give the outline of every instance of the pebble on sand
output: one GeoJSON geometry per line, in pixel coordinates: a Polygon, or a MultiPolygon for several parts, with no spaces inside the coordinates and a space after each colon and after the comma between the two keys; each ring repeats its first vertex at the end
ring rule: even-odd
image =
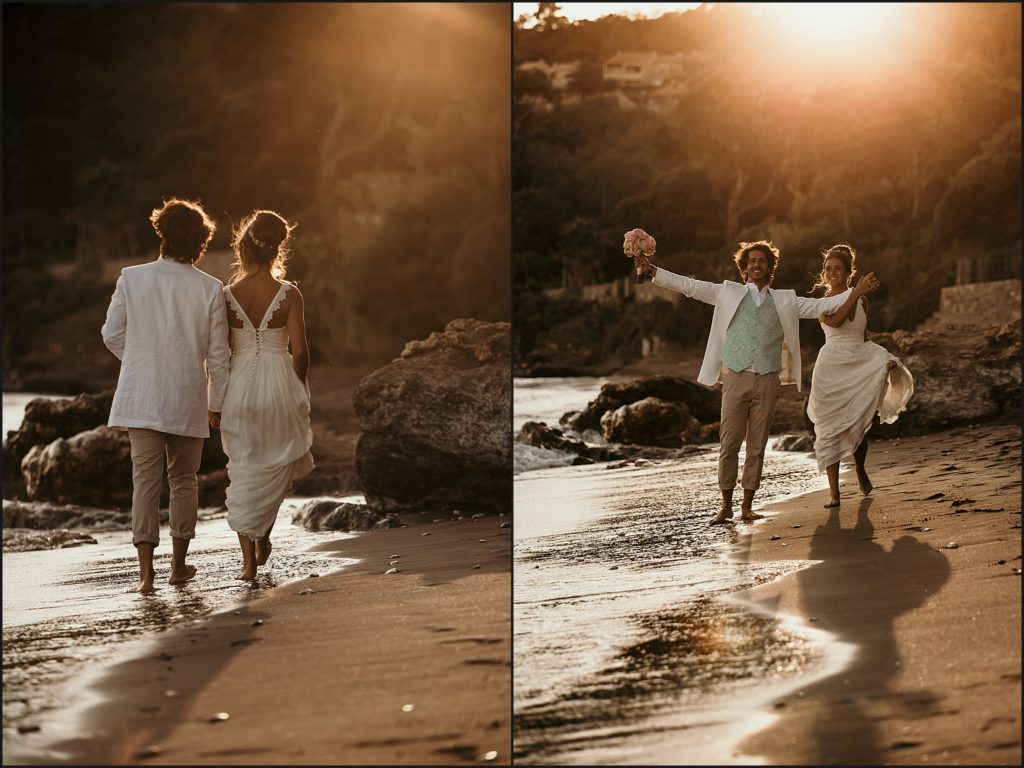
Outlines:
{"type": "Polygon", "coordinates": [[[482,566],[478,564],[473,566],[473,569],[480,569],[481,567],[482,566]]]}
{"type": "Polygon", "coordinates": [[[402,711],[406,713],[411,712],[415,709],[415,705],[411,704],[406,704],[402,706],[402,711]]]}
{"type": "Polygon", "coordinates": [[[491,761],[497,758],[497,751],[490,751],[483,755],[482,759],[485,761],[491,761]]]}
{"type": "Polygon", "coordinates": [[[165,698],[174,698],[179,695],[178,691],[171,689],[167,689],[164,693],[165,698]]]}
{"type": "Polygon", "coordinates": [[[258,627],[263,625],[263,620],[256,620],[250,625],[253,627],[258,627]]]}
{"type": "Polygon", "coordinates": [[[781,536],[777,535],[772,535],[769,540],[772,541],[780,540],[781,538],[781,536]]]}
{"type": "Polygon", "coordinates": [[[947,549],[955,549],[959,547],[959,545],[955,542],[950,542],[944,547],[947,549]]]}
{"type": "Polygon", "coordinates": [[[229,714],[225,712],[219,712],[210,716],[207,720],[208,723],[214,723],[226,721],[230,718],[229,714]]]}
{"type": "Polygon", "coordinates": [[[149,745],[139,750],[135,755],[136,758],[141,759],[158,756],[158,755],[162,754],[162,748],[157,745],[149,745]]]}
{"type": "Polygon", "coordinates": [[[311,594],[315,591],[313,590],[308,588],[306,589],[301,590],[296,594],[301,595],[306,595],[311,594]]]}
{"type": "Polygon", "coordinates": [[[391,568],[386,571],[385,570],[385,575],[390,574],[395,574],[400,573],[399,569],[397,568],[391,568]]]}
{"type": "Polygon", "coordinates": [[[504,522],[502,522],[499,526],[499,528],[506,528],[510,527],[509,523],[506,521],[504,522]]]}

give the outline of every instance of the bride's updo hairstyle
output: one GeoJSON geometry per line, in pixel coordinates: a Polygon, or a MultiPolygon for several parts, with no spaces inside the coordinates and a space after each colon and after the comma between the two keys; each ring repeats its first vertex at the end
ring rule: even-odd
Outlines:
{"type": "Polygon", "coordinates": [[[284,280],[286,273],[285,265],[290,252],[291,240],[291,232],[296,226],[288,223],[279,213],[268,210],[257,210],[242,220],[234,231],[232,246],[236,257],[233,263],[234,270],[230,282],[237,282],[255,269],[269,265],[272,276],[278,280],[284,280]]]}
{"type": "Polygon", "coordinates": [[[822,258],[822,269],[818,277],[817,281],[811,289],[813,291],[820,287],[828,287],[828,283],[825,276],[825,264],[831,258],[837,258],[841,260],[845,266],[848,275],[847,280],[848,288],[856,271],[856,253],[852,246],[845,243],[839,243],[821,252],[822,258]]]}
{"type": "Polygon", "coordinates": [[[172,198],[164,201],[162,207],[152,210],[150,217],[151,224],[161,240],[160,253],[165,258],[187,264],[195,263],[202,257],[216,229],[216,225],[203,208],[200,203],[176,198],[172,198]]]}

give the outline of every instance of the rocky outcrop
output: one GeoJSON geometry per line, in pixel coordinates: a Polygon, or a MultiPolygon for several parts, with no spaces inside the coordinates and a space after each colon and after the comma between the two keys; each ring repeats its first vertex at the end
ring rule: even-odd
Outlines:
{"type": "MultiPolygon", "coordinates": [[[[18,430],[9,432],[3,446],[4,468],[4,498],[11,499],[56,500],[44,481],[41,491],[38,476],[31,482],[24,474],[26,466],[38,475],[38,455],[55,441],[72,438],[105,425],[108,419],[113,395],[113,390],[97,394],[83,394],[74,398],[33,400],[28,403],[22,424],[18,430]],[[24,466],[25,458],[37,447],[36,459],[24,466]],[[28,487],[30,481],[34,489],[31,496],[28,487]]],[[[226,476],[223,471],[227,463],[218,430],[211,430],[210,438],[204,441],[200,467],[200,506],[222,506],[226,476]]],[[[124,489],[117,489],[112,497],[105,502],[97,492],[90,495],[91,501],[71,496],[61,496],[76,503],[94,503],[121,506],[124,502],[124,489]]],[[[126,464],[116,470],[117,476],[123,478],[127,472],[130,499],[130,448],[126,464]]],[[[113,457],[97,457],[106,466],[114,466],[113,457]]],[[[128,444],[127,432],[116,430],[123,438],[118,444],[128,444]]],[[[100,478],[100,486],[108,485],[106,478],[100,478]]],[[[84,441],[91,445],[98,445],[93,439],[84,441]]],[[[64,489],[73,492],[69,486],[64,489]]]]}
{"type": "Polygon", "coordinates": [[[59,530],[43,531],[27,529],[9,529],[5,527],[3,531],[3,552],[20,552],[73,547],[89,544],[97,544],[96,538],[84,533],[63,529],[59,530]]]}
{"type": "Polygon", "coordinates": [[[947,428],[999,420],[1018,420],[1020,415],[1021,383],[1021,334],[1019,325],[1009,324],[985,329],[952,328],[922,329],[913,332],[899,331],[869,335],[871,339],[899,357],[910,371],[914,379],[915,390],[906,410],[894,424],[873,427],[871,434],[876,437],[922,434],[947,428]]]}
{"type": "Polygon", "coordinates": [[[102,426],[75,435],[67,439],[59,438],[50,444],[33,446],[21,463],[27,496],[30,500],[82,504],[88,506],[130,507],[132,491],[130,444],[127,433],[102,426]]]}
{"type": "Polygon", "coordinates": [[[310,531],[332,530],[337,531],[359,531],[397,527],[401,524],[393,515],[383,515],[376,512],[367,505],[338,502],[329,500],[320,500],[307,503],[293,514],[292,523],[301,526],[310,531]]]}
{"type": "Polygon", "coordinates": [[[516,437],[516,442],[542,449],[553,450],[577,455],[571,464],[578,465],[638,458],[671,459],[683,457],[700,449],[693,446],[683,446],[675,449],[649,446],[619,444],[599,445],[590,444],[578,438],[566,435],[562,430],[549,426],[542,422],[525,422],[516,437]]]}
{"type": "Polygon", "coordinates": [[[721,407],[721,397],[718,391],[678,377],[655,376],[604,385],[598,396],[581,411],[566,413],[560,420],[561,426],[579,433],[598,428],[608,441],[672,448],[716,439],[721,407]]]}
{"type": "Polygon", "coordinates": [[[32,502],[3,500],[3,529],[16,528],[43,530],[66,529],[88,529],[93,532],[130,529],[131,517],[129,512],[68,504],[57,504],[46,502],[32,502]]]}
{"type": "Polygon", "coordinates": [[[113,394],[112,390],[96,394],[84,394],[69,399],[36,399],[28,403],[21,426],[18,430],[8,432],[3,444],[4,476],[4,498],[23,498],[25,490],[21,469],[22,461],[32,448],[40,445],[44,446],[60,438],[67,438],[105,424],[108,418],[113,394]]]}
{"type": "Polygon", "coordinates": [[[511,423],[510,328],[508,323],[487,323],[469,319],[452,320],[442,332],[434,332],[428,339],[407,344],[400,358],[362,379],[352,398],[362,431],[356,449],[356,469],[369,506],[379,512],[434,508],[511,512],[511,423]]]}
{"type": "Polygon", "coordinates": [[[773,450],[799,452],[808,452],[814,450],[814,437],[812,434],[804,433],[802,434],[796,434],[784,435],[773,440],[770,446],[773,450]]]}

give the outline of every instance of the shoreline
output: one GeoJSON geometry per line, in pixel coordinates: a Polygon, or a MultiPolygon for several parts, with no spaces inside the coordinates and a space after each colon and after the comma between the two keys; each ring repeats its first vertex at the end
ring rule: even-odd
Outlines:
{"type": "Polygon", "coordinates": [[[775,697],[770,708],[755,714],[773,716],[771,724],[741,739],[737,758],[772,764],[1020,764],[1020,430],[1017,424],[988,424],[907,438],[873,441],[867,467],[876,489],[862,497],[850,468],[840,474],[843,503],[834,516],[822,506],[829,496],[827,488],[764,506],[771,514],[743,535],[732,556],[747,562],[808,561],[808,566],[726,598],[793,624],[801,633],[823,631],[836,639],[828,643],[853,646],[849,661],[836,670],[799,681],[792,694],[775,697]],[[909,463],[898,463],[913,448],[909,463]]]}
{"type": "Polygon", "coordinates": [[[336,552],[357,561],[333,572],[280,585],[258,600],[214,614],[139,642],[127,659],[103,666],[80,705],[55,726],[46,728],[48,751],[30,751],[35,734],[19,735],[14,745],[5,744],[6,763],[43,764],[59,761],[75,764],[211,764],[260,762],[342,764],[399,764],[508,763],[511,752],[510,671],[511,529],[498,526],[511,518],[489,515],[476,520],[428,522],[421,515],[403,517],[408,527],[376,531],[312,547],[309,551],[336,552]],[[384,574],[397,553],[399,574],[384,574]],[[228,720],[208,722],[218,712],[228,712],[228,720]],[[53,729],[66,738],[53,744],[53,729]]]}

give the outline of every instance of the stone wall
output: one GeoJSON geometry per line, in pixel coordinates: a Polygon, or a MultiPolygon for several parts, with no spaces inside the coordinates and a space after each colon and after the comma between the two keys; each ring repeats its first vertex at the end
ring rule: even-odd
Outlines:
{"type": "Polygon", "coordinates": [[[987,326],[1021,322],[1021,280],[1013,279],[950,286],[942,288],[939,309],[927,324],[931,326],[942,325],[987,326]]]}

